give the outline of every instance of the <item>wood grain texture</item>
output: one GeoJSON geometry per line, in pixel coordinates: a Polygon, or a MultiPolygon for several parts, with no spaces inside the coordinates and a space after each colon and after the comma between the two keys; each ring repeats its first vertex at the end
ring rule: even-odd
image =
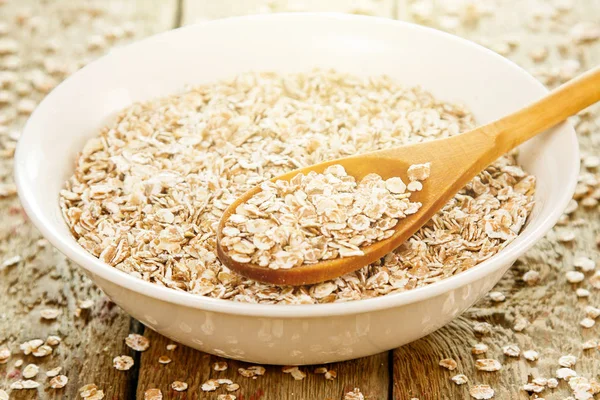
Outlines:
{"type": "Polygon", "coordinates": [[[173,351],[166,350],[166,345],[173,342],[151,330],[146,330],[145,335],[151,342],[150,348],[142,354],[140,374],[138,384],[137,397],[142,398],[145,391],[152,388],[159,388],[166,398],[176,398],[185,394],[177,394],[171,387],[171,383],[176,380],[185,381],[189,386],[184,398],[196,399],[201,398],[215,398],[217,394],[228,393],[223,387],[209,393],[201,391],[202,384],[210,379],[227,378],[240,385],[240,389],[235,394],[239,400],[260,399],[341,399],[345,393],[357,387],[370,399],[377,400],[389,399],[388,353],[382,353],[371,357],[345,362],[324,365],[329,369],[337,372],[339,378],[328,382],[324,377],[313,373],[315,367],[299,367],[307,376],[303,381],[295,381],[290,374],[284,374],[279,366],[265,366],[266,372],[264,376],[260,376],[255,379],[244,377],[238,372],[238,368],[248,368],[251,364],[221,358],[197,351],[185,346],[180,345],[173,351]],[[219,372],[212,369],[215,361],[226,361],[229,368],[225,371],[219,372]],[[174,360],[168,365],[158,364],[158,358],[165,355],[174,360]]]}
{"type": "MultiPolygon", "coordinates": [[[[131,318],[108,300],[77,267],[49,245],[27,219],[16,196],[12,194],[0,197],[0,263],[14,256],[21,256],[23,261],[10,267],[0,268],[0,347],[8,346],[13,354],[8,363],[0,366],[0,388],[7,390],[12,382],[21,378],[21,369],[13,365],[19,359],[39,365],[40,371],[35,379],[42,384],[38,390],[12,391],[10,399],[31,399],[78,398],[78,388],[88,383],[94,383],[105,392],[107,399],[134,398],[131,383],[135,384],[136,371],[122,372],[112,368],[113,356],[132,353],[124,344],[124,339],[130,331],[131,318]],[[36,338],[45,339],[49,335],[57,335],[63,339],[51,356],[40,358],[22,355],[18,344],[36,338]],[[70,381],[63,390],[50,389],[44,372],[60,365],[70,381]],[[46,308],[58,308],[63,312],[55,321],[42,321],[39,311],[46,308]],[[93,307],[76,315],[79,301],[92,300],[93,307]]],[[[15,73],[17,83],[5,86],[3,90],[16,93],[18,84],[29,89],[30,93],[16,94],[15,102],[0,106],[0,184],[12,185],[12,152],[15,146],[14,133],[22,129],[27,116],[18,114],[16,104],[20,99],[42,100],[44,92],[31,88],[29,81],[31,75],[45,70],[44,62],[52,62],[59,69],[74,70],[84,63],[103,54],[108,47],[91,50],[87,47],[89,38],[116,26],[130,32],[122,40],[108,41],[107,45],[117,45],[172,27],[176,1],[151,0],[127,1],[16,0],[0,5],[0,22],[5,23],[10,29],[6,36],[18,42],[18,51],[15,56],[0,56],[0,71],[15,73]],[[46,51],[46,43],[51,40],[58,44],[54,51],[46,51]]],[[[58,83],[64,74],[57,72],[52,75],[47,74],[53,83],[58,83]]]]}

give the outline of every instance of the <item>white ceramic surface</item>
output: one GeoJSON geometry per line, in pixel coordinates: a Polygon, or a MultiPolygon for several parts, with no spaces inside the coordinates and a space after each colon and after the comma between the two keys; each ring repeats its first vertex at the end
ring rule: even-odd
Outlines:
{"type": "Polygon", "coordinates": [[[28,122],[20,140],[16,155],[16,179],[20,197],[28,215],[48,240],[69,258],[81,266],[112,300],[147,326],[176,341],[213,354],[260,363],[285,364],[308,364],[330,362],[365,356],[397,347],[421,337],[445,325],[488,292],[517,258],[529,248],[554,225],[573,193],[579,166],[578,147],[574,130],[566,123],[523,145],[519,159],[521,164],[538,178],[535,210],[523,233],[500,254],[466,272],[427,287],[375,299],[338,304],[285,306],[244,304],[205,298],[153,285],[125,274],[101,262],[79,247],[63,221],[58,203],[59,191],[73,169],[75,156],[86,140],[114,118],[116,112],[130,103],[180,91],[186,85],[212,81],[250,70],[303,71],[317,67],[330,67],[360,75],[387,74],[407,85],[421,85],[442,99],[463,101],[473,110],[479,122],[486,122],[513,111],[546,93],[546,89],[531,76],[511,62],[473,43],[438,31],[393,20],[336,14],[280,14],[234,18],[204,23],[164,33],[114,51],[79,71],[60,85],[41,103],[28,122]]]}

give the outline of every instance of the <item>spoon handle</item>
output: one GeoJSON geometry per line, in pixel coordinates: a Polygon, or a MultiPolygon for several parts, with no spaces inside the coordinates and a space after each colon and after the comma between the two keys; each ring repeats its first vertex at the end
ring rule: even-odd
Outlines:
{"type": "Polygon", "coordinates": [[[518,111],[482,127],[479,131],[491,136],[495,143],[494,153],[496,157],[509,151],[541,132],[557,124],[600,100],[600,65],[576,78],[571,80],[557,88],[541,99],[518,111]]]}

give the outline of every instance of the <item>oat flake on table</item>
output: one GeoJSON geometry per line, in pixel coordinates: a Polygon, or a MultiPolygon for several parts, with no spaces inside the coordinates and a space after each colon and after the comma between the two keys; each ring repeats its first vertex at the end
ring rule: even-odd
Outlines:
{"type": "Polygon", "coordinates": [[[141,279],[163,286],[204,296],[254,303],[322,303],[370,298],[424,286],[469,269],[497,253],[512,241],[521,230],[532,208],[535,179],[517,166],[512,155],[502,157],[475,178],[405,244],[376,263],[333,280],[315,285],[292,288],[262,284],[239,276],[222,265],[215,254],[215,230],[223,210],[240,194],[266,180],[297,168],[340,157],[458,134],[476,126],[473,117],[463,106],[438,101],[422,89],[401,87],[385,77],[358,78],[331,71],[321,71],[281,76],[271,73],[247,73],[223,82],[208,84],[180,94],[133,105],[122,111],[116,121],[86,143],[76,163],[75,173],[61,193],[61,206],[68,225],[81,246],[104,262],[141,279]]]}

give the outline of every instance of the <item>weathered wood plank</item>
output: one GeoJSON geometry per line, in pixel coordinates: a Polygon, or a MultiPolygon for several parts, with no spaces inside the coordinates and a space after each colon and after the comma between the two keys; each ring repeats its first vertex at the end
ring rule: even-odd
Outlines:
{"type": "Polygon", "coordinates": [[[136,371],[120,372],[111,367],[113,356],[130,353],[123,340],[130,330],[130,317],[113,304],[86,278],[81,269],[69,262],[46,242],[27,219],[12,189],[12,153],[19,133],[29,113],[18,111],[18,102],[25,99],[38,103],[49,89],[82,64],[104,53],[110,47],[171,27],[175,13],[176,0],[90,1],[57,0],[53,1],[17,0],[0,5],[0,20],[8,29],[3,38],[17,41],[18,52],[0,56],[0,72],[14,76],[15,82],[0,83],[0,89],[12,94],[14,100],[0,106],[0,193],[0,220],[0,264],[11,257],[20,256],[23,261],[0,269],[0,347],[8,346],[14,354],[7,364],[0,365],[0,388],[9,391],[10,384],[21,377],[22,368],[14,367],[17,359],[40,365],[40,372],[34,379],[42,384],[38,390],[11,391],[11,399],[78,398],[78,387],[92,382],[104,390],[107,399],[132,398],[130,382],[135,382],[136,371]],[[18,344],[34,338],[45,339],[49,335],[58,335],[63,339],[51,356],[40,358],[22,355],[18,344]],[[64,389],[56,390],[49,388],[45,372],[60,365],[70,381],[64,389]],[[41,321],[40,309],[58,308],[63,313],[54,321],[41,321]],[[92,307],[77,316],[80,301],[92,301],[92,307]],[[107,43],[95,47],[93,41],[103,37],[107,43]],[[113,39],[104,33],[109,32],[120,37],[113,39]]]}
{"type": "MultiPolygon", "coordinates": [[[[330,381],[325,380],[324,376],[313,373],[315,367],[298,367],[307,375],[305,379],[300,381],[294,380],[291,375],[283,373],[280,366],[265,366],[266,374],[255,379],[244,377],[238,372],[238,368],[248,368],[251,364],[224,359],[194,350],[188,347],[180,345],[173,351],[166,350],[166,345],[172,343],[170,340],[150,330],[146,330],[145,335],[151,342],[150,348],[142,354],[140,375],[138,385],[137,398],[143,398],[144,391],[154,388],[160,389],[166,398],[174,397],[176,392],[171,387],[171,383],[176,380],[183,381],[188,384],[187,396],[192,399],[209,397],[209,394],[201,390],[202,384],[208,380],[222,378],[229,379],[240,385],[240,389],[233,393],[240,399],[284,399],[288,398],[307,399],[340,399],[347,392],[358,386],[368,399],[378,400],[388,399],[388,354],[384,353],[374,356],[346,362],[326,365],[327,369],[337,371],[337,379],[330,381]],[[215,361],[227,361],[228,367],[226,371],[219,372],[212,369],[215,361]],[[173,360],[170,364],[163,365],[158,363],[159,356],[167,356],[173,360]]],[[[228,393],[223,386],[210,395],[216,397],[215,393],[228,393]]]]}
{"type": "MultiPolygon", "coordinates": [[[[394,398],[445,399],[468,398],[468,385],[477,384],[488,384],[494,388],[498,399],[530,399],[529,395],[521,389],[524,384],[536,377],[554,378],[560,355],[574,354],[579,358],[575,368],[580,376],[599,379],[598,350],[583,351],[581,346],[584,341],[598,337],[598,327],[583,330],[578,323],[584,316],[583,308],[587,305],[599,306],[600,292],[592,289],[586,281],[577,285],[569,284],[563,274],[572,269],[575,256],[586,256],[599,263],[600,257],[596,243],[600,229],[600,214],[597,206],[587,210],[580,205],[567,226],[558,226],[508,272],[495,289],[504,293],[508,299],[502,303],[494,303],[487,299],[482,300],[468,311],[464,316],[430,336],[394,351],[394,398]],[[523,350],[533,349],[539,352],[541,358],[536,362],[506,357],[502,352],[502,346],[515,343],[523,350]],[[489,373],[475,371],[474,362],[478,358],[495,358],[503,364],[502,371],[489,373]],[[481,336],[473,332],[472,325],[474,321],[489,322],[494,327],[489,335],[481,336]],[[521,278],[529,270],[539,271],[541,278],[540,284],[532,286],[525,285],[521,278]],[[486,355],[473,356],[470,351],[471,345],[480,341],[490,347],[486,355]],[[454,358],[458,363],[457,370],[450,372],[437,365],[442,358],[454,358]],[[574,231],[576,239],[572,244],[558,243],[557,232],[574,231]],[[470,384],[459,387],[449,380],[457,372],[469,376],[470,384]],[[526,318],[531,323],[522,333],[512,330],[517,317],[526,318]],[[577,298],[574,290],[578,287],[589,289],[593,294],[586,300],[577,298]],[[579,219],[584,223],[573,222],[579,219]]],[[[444,29],[476,41],[498,51],[543,78],[544,73],[564,68],[565,60],[576,60],[581,63],[578,73],[600,62],[600,43],[575,47],[569,40],[568,32],[578,21],[599,22],[600,1],[586,1],[562,2],[563,6],[555,8],[549,2],[502,0],[493,3],[496,7],[493,13],[469,24],[454,24],[443,11],[446,5],[441,2],[432,2],[431,14],[425,9],[411,6],[412,2],[399,2],[398,17],[444,29]],[[529,54],[544,47],[550,52],[546,60],[535,62],[529,54]],[[558,49],[560,43],[568,43],[562,49],[558,49]]],[[[578,132],[583,154],[600,154],[600,127],[597,123],[600,111],[596,105],[590,113],[582,113],[578,132]]],[[[573,394],[563,381],[557,389],[547,389],[538,396],[548,399],[563,399],[573,394]]],[[[551,87],[560,83],[560,79],[546,81],[551,87]]],[[[599,178],[598,170],[587,170],[592,173],[599,178]]],[[[472,2],[475,8],[484,4],[472,2]]]]}

